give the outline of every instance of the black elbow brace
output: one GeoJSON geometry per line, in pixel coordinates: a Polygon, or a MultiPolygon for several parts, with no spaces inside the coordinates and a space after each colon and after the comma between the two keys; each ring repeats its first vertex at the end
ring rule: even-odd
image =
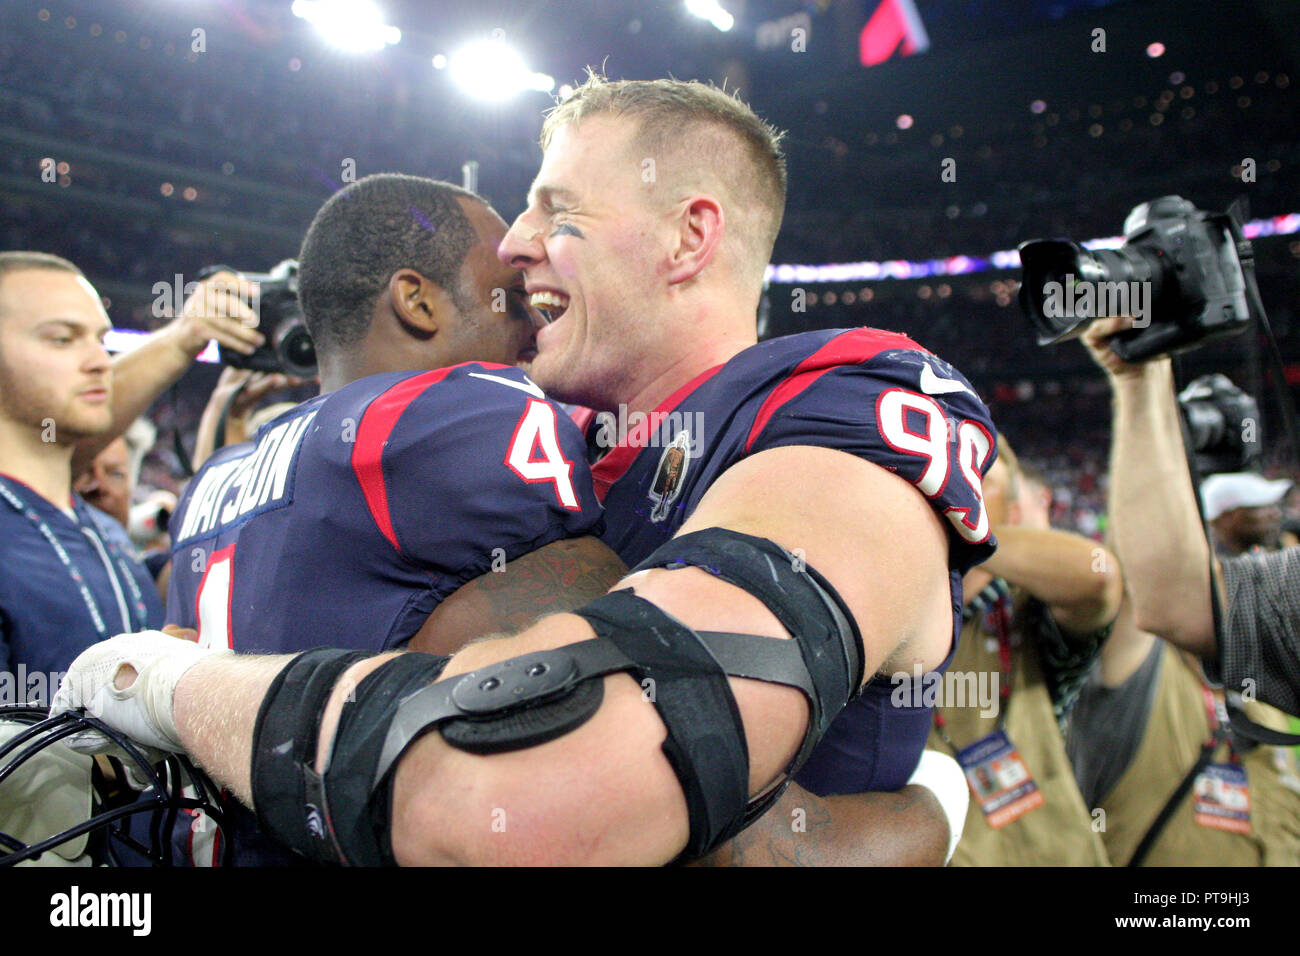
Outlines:
{"type": "Polygon", "coordinates": [[[318,705],[308,698],[355,660],[311,657],[342,652],[310,652],[290,663],[289,674],[264,700],[254,752],[254,798],[265,827],[283,841],[316,859],[365,864],[393,862],[388,836],[391,773],[401,755],[425,733],[437,729],[451,746],[484,755],[534,746],[574,730],[600,709],[604,675],[625,671],[638,680],[669,731],[662,747],[684,791],[691,831],[683,857],[701,856],[739,832],[778,799],[789,779],[804,763],[838,711],[861,686],[863,675],[862,641],[849,611],[826,580],[772,541],[715,528],[672,539],[634,569],[698,567],[747,591],[763,602],[794,638],[787,640],[740,634],[695,631],[627,589],[609,594],[576,611],[595,629],[597,639],[506,660],[436,684],[446,659],[408,653],[389,661],[363,680],[343,713],[324,776],[312,771],[319,720],[329,689],[318,705]],[[743,727],[727,676],[764,680],[799,688],[809,701],[810,721],[803,742],[780,782],[754,801],[748,799],[749,762],[743,727]],[[328,681],[308,673],[316,668],[335,668],[328,681]],[[274,790],[264,812],[263,786],[274,790]],[[279,734],[263,733],[263,726],[283,728],[279,734]]]}
{"type": "Polygon", "coordinates": [[[373,866],[394,864],[388,837],[390,794],[388,787],[372,788],[370,784],[393,708],[400,697],[437,680],[449,658],[419,653],[401,654],[366,676],[346,698],[324,774],[315,773],[320,720],[338,679],[349,666],[371,655],[362,652],[319,649],[299,654],[280,673],[263,699],[255,727],[251,774],[253,800],[261,830],[314,862],[373,866]]]}

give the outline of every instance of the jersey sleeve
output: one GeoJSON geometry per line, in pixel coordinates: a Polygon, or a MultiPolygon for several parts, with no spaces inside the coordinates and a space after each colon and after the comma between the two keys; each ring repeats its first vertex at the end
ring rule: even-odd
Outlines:
{"type": "Polygon", "coordinates": [[[885,468],[917,486],[950,530],[952,566],[962,572],[988,558],[996,547],[982,499],[982,480],[996,458],[996,434],[988,410],[965,378],[956,369],[903,335],[861,328],[840,335],[803,361],[770,392],[759,410],[747,440],[746,454],[780,446],[809,445],[844,451],[885,468]]]}
{"type": "Polygon", "coordinates": [[[555,540],[603,531],[602,510],[595,496],[581,433],[563,410],[548,400],[519,369],[471,363],[404,379],[372,400],[359,422],[350,464],[376,527],[404,559],[454,582],[464,582],[555,540]]]}

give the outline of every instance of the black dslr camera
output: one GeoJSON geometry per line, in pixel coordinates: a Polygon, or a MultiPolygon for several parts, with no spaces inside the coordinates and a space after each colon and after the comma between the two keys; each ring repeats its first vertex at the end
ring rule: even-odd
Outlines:
{"type": "Polygon", "coordinates": [[[1262,439],[1259,433],[1260,418],[1258,405],[1254,398],[1239,388],[1226,375],[1215,373],[1195,379],[1177,396],[1190,438],[1190,451],[1195,457],[1197,467],[1201,475],[1251,470],[1262,453],[1262,439]]]}
{"type": "Polygon", "coordinates": [[[312,379],[318,374],[315,347],[307,328],[298,296],[298,262],[288,258],[265,274],[241,273],[224,266],[206,267],[200,274],[201,278],[223,271],[235,272],[250,291],[248,301],[258,319],[258,329],[265,337],[265,343],[248,356],[225,348],[220,349],[221,362],[232,367],[267,372],[279,372],[305,379],[312,379]]]}
{"type": "Polygon", "coordinates": [[[1138,319],[1134,328],[1113,338],[1111,347],[1125,361],[1137,361],[1194,347],[1207,339],[1241,331],[1251,319],[1246,273],[1253,268],[1253,251],[1234,212],[1208,214],[1178,196],[1166,196],[1136,207],[1124,222],[1125,243],[1117,249],[1089,251],[1069,240],[1039,240],[1023,243],[1019,248],[1023,271],[1019,300],[1036,328],[1040,346],[1075,336],[1093,319],[1127,313],[1138,319]]]}

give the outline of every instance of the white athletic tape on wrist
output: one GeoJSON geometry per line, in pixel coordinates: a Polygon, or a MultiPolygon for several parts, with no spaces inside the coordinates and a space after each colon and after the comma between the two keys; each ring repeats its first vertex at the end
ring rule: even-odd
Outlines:
{"type": "Polygon", "coordinates": [[[948,820],[950,831],[950,837],[945,862],[950,861],[962,834],[969,806],[970,790],[964,773],[957,761],[947,755],[937,751],[924,750],[915,771],[907,783],[923,786],[930,790],[939,802],[948,820]]]}

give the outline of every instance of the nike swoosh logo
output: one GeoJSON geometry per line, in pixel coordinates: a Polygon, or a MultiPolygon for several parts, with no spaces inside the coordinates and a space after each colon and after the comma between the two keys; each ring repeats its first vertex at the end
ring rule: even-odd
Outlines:
{"type": "Polygon", "coordinates": [[[920,377],[920,389],[927,394],[938,395],[966,391],[973,395],[973,391],[960,381],[938,376],[928,363],[923,363],[920,377]]]}
{"type": "Polygon", "coordinates": [[[545,395],[541,389],[529,379],[525,378],[525,383],[487,373],[468,373],[468,377],[474,377],[491,381],[517,389],[540,399],[545,399],[545,395]]]}

